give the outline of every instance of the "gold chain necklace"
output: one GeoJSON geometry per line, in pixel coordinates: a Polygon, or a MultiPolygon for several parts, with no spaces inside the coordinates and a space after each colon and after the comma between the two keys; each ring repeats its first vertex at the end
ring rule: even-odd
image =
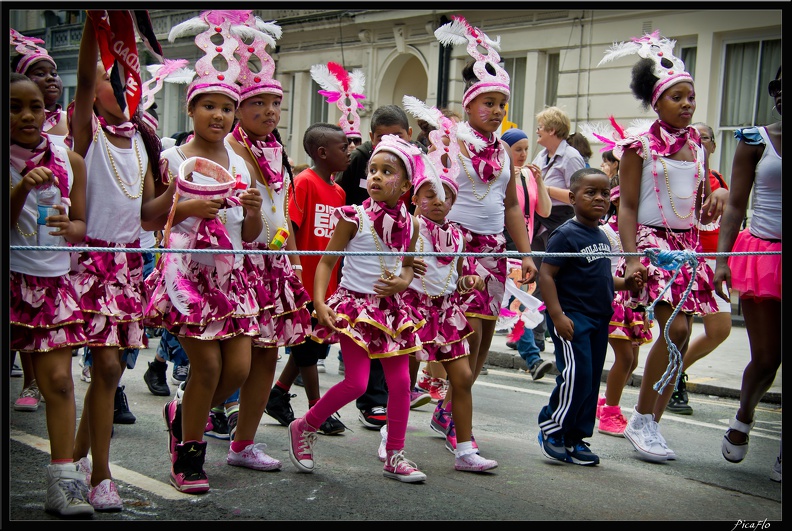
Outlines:
{"type": "MultiPolygon", "coordinates": [[[[695,208],[695,202],[690,212],[684,216],[680,215],[675,206],[672,195],[677,195],[672,193],[669,180],[667,166],[662,157],[658,157],[663,167],[665,180],[667,186],[669,201],[675,215],[680,219],[687,219],[693,215],[695,208]]],[[[695,196],[697,191],[700,179],[699,164],[696,162],[696,180],[693,193],[687,197],[677,196],[680,199],[689,199],[695,196]]]]}
{"type": "MultiPolygon", "coordinates": [[[[378,254],[378,258],[381,266],[382,273],[381,278],[390,279],[397,276],[394,272],[388,270],[385,264],[384,257],[382,254],[378,254]]],[[[379,242],[379,238],[374,227],[373,222],[369,219],[370,230],[378,253],[382,253],[382,248],[379,242]]],[[[360,218],[361,228],[362,226],[364,213],[356,204],[355,208],[357,211],[360,218]]],[[[398,258],[397,260],[397,268],[398,266],[398,258]]]]}
{"type": "MultiPolygon", "coordinates": [[[[17,232],[23,237],[26,238],[34,236],[38,234],[38,231],[36,226],[34,226],[34,229],[32,233],[27,233],[22,230],[19,224],[19,220],[16,223],[16,228],[17,232]]],[[[14,187],[13,183],[11,181],[11,176],[10,178],[10,190],[13,191],[13,187],[14,187]]]]}
{"type": "MultiPolygon", "coordinates": [[[[286,188],[284,200],[286,205],[284,211],[284,222],[287,222],[289,218],[289,208],[288,191],[288,187],[286,182],[284,182],[284,188],[286,188]]],[[[262,209],[261,213],[261,217],[265,225],[266,232],[267,236],[266,240],[268,244],[272,241],[271,237],[270,228],[267,219],[262,209]]],[[[274,213],[277,211],[272,194],[269,189],[269,187],[267,187],[267,191],[270,192],[270,199],[272,203],[272,212],[274,213]]],[[[264,183],[266,187],[266,183],[264,183]]]]}
{"type": "Polygon", "coordinates": [[[109,142],[105,134],[105,149],[117,181],[119,184],[124,194],[130,199],[134,200],[140,198],[142,195],[145,182],[141,159],[135,136],[131,140],[136,156],[139,171],[137,179],[134,182],[126,183],[120,175],[118,171],[108,145],[109,142]],[[139,181],[140,183],[137,196],[128,191],[127,186],[134,187],[139,181]]]}
{"type": "Polygon", "coordinates": [[[465,165],[461,154],[459,154],[458,157],[460,159],[460,163],[469,181],[471,182],[473,195],[477,200],[482,201],[489,193],[494,182],[498,180],[499,175],[494,178],[487,183],[487,191],[482,196],[478,196],[476,193],[475,183],[473,178],[472,178],[465,165]]]}
{"type": "MultiPolygon", "coordinates": [[[[431,299],[435,299],[443,297],[449,285],[455,269],[458,257],[454,257],[450,265],[449,273],[445,281],[445,285],[441,291],[438,295],[432,295],[428,292],[425,279],[425,274],[421,276],[421,281],[424,293],[431,299]]],[[[422,236],[420,239],[420,252],[424,252],[424,240],[422,236]]]]}

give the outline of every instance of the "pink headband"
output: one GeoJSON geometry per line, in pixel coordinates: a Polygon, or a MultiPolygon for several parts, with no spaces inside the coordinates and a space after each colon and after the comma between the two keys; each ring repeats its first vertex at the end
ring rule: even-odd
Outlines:
{"type": "Polygon", "coordinates": [[[43,40],[36,38],[25,36],[10,28],[10,44],[22,57],[16,67],[16,73],[24,74],[33,63],[43,60],[47,60],[57,67],[56,63],[54,60],[43,47],[38,46],[38,44],[44,44],[43,40]]]}
{"type": "Polygon", "coordinates": [[[384,135],[372,153],[372,157],[376,154],[382,151],[387,151],[398,156],[403,163],[406,169],[408,178],[411,182],[425,171],[421,149],[395,135],[384,135]]]}
{"type": "Polygon", "coordinates": [[[435,36],[442,45],[461,44],[467,44],[467,52],[475,61],[473,69],[478,81],[468,88],[463,96],[463,107],[467,106],[474,98],[483,93],[492,92],[499,92],[510,97],[510,79],[508,74],[500,65],[500,57],[498,53],[500,46],[500,37],[493,41],[481,29],[471,26],[462,16],[453,16],[451,22],[444,25],[435,30],[435,36]],[[488,64],[496,73],[491,75],[486,68],[488,64]],[[486,55],[482,54],[480,49],[486,50],[486,55]]]}

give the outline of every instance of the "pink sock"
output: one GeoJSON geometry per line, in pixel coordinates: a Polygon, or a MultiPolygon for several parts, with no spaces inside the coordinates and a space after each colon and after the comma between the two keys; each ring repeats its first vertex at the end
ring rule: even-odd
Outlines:
{"type": "Polygon", "coordinates": [[[231,444],[231,450],[237,453],[245,449],[248,445],[254,444],[254,440],[248,440],[244,441],[234,440],[231,444]]]}

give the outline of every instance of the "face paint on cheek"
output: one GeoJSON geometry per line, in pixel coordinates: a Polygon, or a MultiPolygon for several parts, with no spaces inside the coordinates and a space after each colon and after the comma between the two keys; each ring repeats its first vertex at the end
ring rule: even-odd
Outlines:
{"type": "Polygon", "coordinates": [[[428,212],[431,204],[430,200],[426,198],[421,198],[419,201],[418,207],[419,207],[422,213],[424,213],[428,212]]]}
{"type": "Polygon", "coordinates": [[[488,108],[482,106],[477,109],[476,112],[478,118],[482,123],[488,121],[488,120],[490,116],[490,112],[488,108]]]}

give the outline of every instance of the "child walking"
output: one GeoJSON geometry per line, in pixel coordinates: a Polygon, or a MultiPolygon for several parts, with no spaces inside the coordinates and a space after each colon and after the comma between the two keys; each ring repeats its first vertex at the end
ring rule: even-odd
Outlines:
{"type": "MultiPolygon", "coordinates": [[[[469,339],[471,352],[469,360],[475,381],[484,366],[494,333],[504,294],[507,275],[507,257],[499,255],[505,252],[504,226],[508,231],[519,253],[531,253],[523,212],[517,198],[515,174],[507,145],[495,134],[505,115],[505,110],[510,94],[508,73],[499,65],[500,58],[491,41],[480,29],[472,27],[464,18],[455,16],[453,21],[437,29],[434,34],[443,45],[466,44],[473,61],[469,62],[462,72],[466,87],[463,98],[463,105],[468,121],[459,125],[460,131],[464,126],[476,137],[474,142],[459,141],[459,163],[461,171],[457,178],[459,193],[447,217],[461,228],[468,241],[466,245],[468,252],[492,254],[482,258],[465,258],[462,271],[463,275],[476,275],[483,278],[485,289],[472,289],[462,300],[463,309],[475,333],[469,339]]],[[[431,422],[435,429],[449,429],[453,386],[450,386],[444,401],[438,403],[431,422]]],[[[530,255],[521,259],[522,282],[530,282],[536,274],[536,268],[530,255]]]]}
{"type": "MultiPolygon", "coordinates": [[[[313,166],[300,173],[295,179],[294,193],[290,198],[290,212],[296,246],[301,250],[324,250],[331,240],[335,226],[334,211],[345,205],[345,191],[333,180],[333,175],[346,169],[349,164],[349,154],[345,147],[349,141],[342,128],[334,124],[318,123],[307,128],[303,138],[304,149],[313,162],[313,166]]],[[[265,412],[287,427],[294,419],[289,390],[299,374],[302,378],[309,408],[319,401],[320,395],[317,361],[327,357],[330,345],[307,340],[303,343],[292,346],[291,352],[277,381],[271,390],[265,412]]],[[[313,301],[314,282],[317,265],[322,257],[318,255],[302,255],[301,260],[301,279],[309,295],[313,301]]],[[[338,417],[336,412],[323,421],[318,431],[326,435],[341,434],[346,428],[338,417]]],[[[336,261],[330,274],[325,297],[333,296],[338,286],[338,263],[336,261]]],[[[307,306],[313,313],[314,305],[311,301],[307,306]]],[[[312,318],[312,326],[317,324],[316,319],[312,318]]]]}
{"type": "MultiPolygon", "coordinates": [[[[85,343],[84,318],[76,291],[69,277],[70,258],[68,253],[57,251],[11,251],[9,260],[10,278],[10,350],[30,355],[40,391],[46,401],[47,428],[50,445],[50,463],[47,467],[47,485],[45,509],[61,516],[91,515],[94,511],[87,498],[89,488],[85,474],[73,460],[76,416],[71,350],[85,343]]],[[[83,240],[85,233],[85,165],[82,156],[53,144],[42,130],[45,119],[44,98],[38,86],[23,74],[12,73],[9,80],[10,170],[10,223],[9,244],[14,245],[46,245],[65,246],[67,242],[77,244],[83,240]],[[44,189],[58,190],[61,202],[40,216],[37,205],[37,193],[44,189]]]]}
{"type": "Polygon", "coordinates": [[[607,236],[599,229],[600,221],[608,209],[610,200],[610,186],[608,177],[599,169],[585,168],[575,172],[570,179],[570,201],[576,215],[558,227],[549,237],[546,253],[579,253],[580,256],[546,256],[538,275],[547,310],[548,330],[555,346],[556,364],[560,373],[547,405],[542,408],[538,417],[539,429],[538,439],[542,453],[548,458],[587,466],[596,465],[601,461],[584,440],[593,435],[599,386],[608,345],[608,333],[614,294],[614,280],[607,254],[612,251],[607,236]]]}
{"type": "MultiPolygon", "coordinates": [[[[178,338],[190,361],[190,373],[182,399],[174,399],[165,404],[163,414],[169,434],[170,482],[178,490],[189,494],[209,491],[209,481],[203,468],[207,444],[203,439],[208,416],[212,406],[221,404],[244,383],[250,369],[252,336],[259,335],[257,318],[259,306],[249,287],[249,280],[240,254],[188,255],[167,253],[146,281],[151,293],[148,316],[154,326],[164,327],[178,338]]],[[[195,38],[197,46],[204,39],[219,35],[225,46],[212,47],[194,64],[198,75],[187,88],[187,110],[194,123],[194,137],[186,144],[166,149],[162,155],[168,164],[168,172],[183,194],[208,179],[213,188],[224,182],[226,188],[207,199],[197,199],[200,195],[181,196],[173,206],[166,229],[166,244],[170,246],[241,250],[243,241],[252,243],[262,231],[261,207],[262,199],[257,187],[252,187],[246,161],[234,152],[225,140],[231,129],[240,96],[236,76],[240,68],[232,52],[236,46],[231,26],[247,19],[238,11],[220,12],[209,11],[172,28],[168,39],[173,40],[195,27],[208,27],[195,38]],[[222,53],[228,68],[224,71],[217,71],[211,63],[216,53],[222,53]],[[233,188],[245,190],[237,197],[233,197],[233,188]]]]}
{"type": "MultiPolygon", "coordinates": [[[[415,261],[415,276],[403,296],[403,301],[423,315],[427,324],[417,332],[424,349],[414,356],[430,363],[442,364],[455,391],[454,418],[446,434],[446,448],[455,454],[455,470],[481,472],[498,467],[498,462],[480,456],[472,434],[472,371],[467,358],[470,353],[467,337],[474,333],[460,307],[460,297],[473,289],[484,289],[483,280],[476,275],[462,275],[461,259],[451,256],[427,256],[415,261]]],[[[417,252],[464,252],[464,237],[460,229],[445,219],[453,204],[459,189],[456,181],[458,148],[455,122],[443,116],[440,110],[428,107],[419,100],[405,95],[404,104],[406,109],[435,127],[429,134],[429,155],[425,159],[425,173],[415,176],[413,181],[415,214],[419,227],[417,252]]],[[[386,457],[387,426],[382,429],[383,437],[379,457],[383,461],[386,457]]]]}
{"type": "MultiPolygon", "coordinates": [[[[70,106],[69,135],[66,142],[86,160],[86,233],[84,245],[93,247],[140,248],[140,229],[157,229],[157,219],[165,215],[172,200],[160,178],[159,165],[160,142],[155,132],[142,120],[139,110],[128,119],[118,104],[109,73],[99,59],[98,33],[95,27],[106,23],[107,11],[89,11],[82,35],[78,59],[78,81],[74,100],[70,106]]],[[[125,369],[135,367],[137,349],[147,348],[143,317],[147,298],[143,282],[143,261],[140,253],[81,252],[72,256],[72,277],[85,317],[86,345],[92,353],[92,378],[87,390],[74,448],[74,460],[86,459],[90,449],[92,460],[90,502],[97,511],[120,511],[123,506],[110,472],[109,457],[115,403],[121,377],[125,369]]]]}
{"type": "MultiPolygon", "coordinates": [[[[403,455],[410,399],[409,353],[421,350],[421,343],[415,331],[425,323],[416,311],[404,303],[401,295],[413,278],[413,257],[374,255],[349,255],[345,257],[340,286],[330,298],[325,297],[331,273],[339,256],[328,254],[323,256],[317,267],[314,285],[314,302],[318,323],[313,336],[320,342],[340,342],[345,366],[344,379],[329,389],[306,414],[289,425],[289,453],[291,461],[300,472],[314,471],[313,449],[317,430],[327,417],[366,391],[371,358],[380,358],[388,389],[388,436],[383,476],[405,482],[423,482],[427,476],[403,455]]],[[[410,189],[412,178],[424,171],[419,148],[393,135],[385,135],[379,143],[370,158],[367,185],[370,198],[361,205],[346,206],[335,210],[333,216],[337,224],[326,252],[342,251],[395,254],[414,250],[417,239],[417,224],[399,198],[410,189]]]]}
{"type": "MultiPolygon", "coordinates": [[[[228,407],[229,433],[231,440],[227,464],[265,471],[281,469],[281,462],[265,453],[266,444],[253,441],[265,409],[276,368],[278,349],[303,343],[310,330],[310,314],[306,307],[310,299],[294,268],[299,267],[300,256],[248,254],[244,259],[251,292],[261,308],[258,317],[259,333],[253,339],[250,372],[240,390],[238,411],[228,407]]],[[[261,29],[248,44],[236,35],[241,69],[239,78],[241,89],[239,106],[236,112],[238,122],[226,140],[236,154],[245,160],[262,199],[261,218],[264,227],[254,241],[243,244],[244,249],[295,250],[294,237],[290,236],[289,194],[292,172],[277,126],[280,120],[283,92],[280,84],[274,77],[274,62],[266,51],[266,46],[275,47],[275,41],[270,34],[279,38],[282,28],[272,23],[265,23],[251,14],[247,20],[249,27],[261,29]],[[255,60],[262,66],[258,72],[252,71],[250,63],[255,60]]]]}

